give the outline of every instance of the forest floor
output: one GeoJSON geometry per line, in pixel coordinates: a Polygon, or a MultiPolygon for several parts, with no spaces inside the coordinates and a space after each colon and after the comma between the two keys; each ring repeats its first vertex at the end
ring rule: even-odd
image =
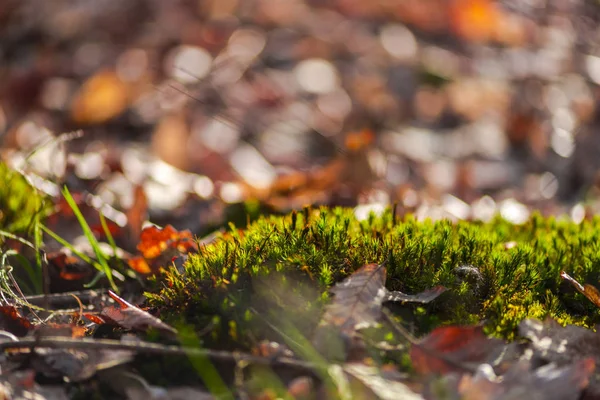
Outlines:
{"type": "Polygon", "coordinates": [[[241,399],[520,399],[600,399],[596,325],[600,318],[598,238],[600,202],[598,112],[600,5],[594,1],[431,0],[423,1],[288,0],[76,1],[5,0],[0,13],[0,398],[12,398],[241,399]]]}

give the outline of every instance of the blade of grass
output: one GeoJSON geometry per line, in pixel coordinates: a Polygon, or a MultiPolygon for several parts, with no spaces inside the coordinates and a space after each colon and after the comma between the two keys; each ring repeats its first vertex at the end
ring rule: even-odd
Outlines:
{"type": "Polygon", "coordinates": [[[43,279],[46,276],[47,270],[44,269],[45,265],[43,263],[42,257],[41,248],[43,244],[43,235],[40,226],[41,226],[41,222],[39,213],[35,213],[33,230],[34,238],[33,236],[34,242],[36,258],[36,265],[38,273],[38,277],[40,284],[40,289],[39,293],[47,293],[49,289],[47,279],[43,279]]]}
{"type": "Polygon", "coordinates": [[[117,293],[119,293],[118,289],[113,279],[112,270],[108,264],[107,258],[103,251],[102,251],[98,242],[92,231],[72,196],[66,186],[65,186],[62,191],[63,196],[73,211],[82,229],[92,248],[101,267],[100,269],[106,276],[113,290],[117,293]]]}
{"type": "Polygon", "coordinates": [[[98,270],[102,271],[102,266],[98,263],[93,260],[85,254],[76,249],[75,247],[50,229],[43,225],[41,225],[41,229],[55,240],[60,244],[67,248],[71,251],[77,256],[87,263],[94,266],[98,270]]]}
{"type": "MultiPolygon", "coordinates": [[[[188,354],[188,358],[211,394],[219,399],[234,399],[234,396],[223,381],[217,370],[206,355],[201,355],[199,351],[198,354],[188,354]]],[[[192,327],[185,324],[180,324],[177,328],[179,340],[182,346],[191,348],[200,349],[201,345],[197,336],[192,327]]]]}
{"type": "Polygon", "coordinates": [[[25,245],[35,250],[36,248],[34,244],[30,242],[25,239],[8,232],[1,230],[0,231],[0,236],[3,236],[11,239],[16,240],[25,245]]]}
{"type": "Polygon", "coordinates": [[[103,229],[105,235],[111,247],[113,252],[113,256],[117,262],[121,270],[124,270],[123,264],[121,260],[117,255],[117,249],[118,249],[115,241],[109,228],[107,224],[106,219],[103,213],[99,213],[101,225],[103,229]]]}
{"type": "MultiPolygon", "coordinates": [[[[84,285],[84,287],[90,287],[97,283],[98,280],[105,276],[105,273],[103,268],[100,264],[89,257],[85,254],[76,249],[73,245],[69,243],[54,232],[48,228],[41,224],[41,229],[58,242],[62,245],[70,250],[74,254],[89,264],[99,271],[90,283],[84,285]]],[[[113,276],[120,280],[124,280],[125,278],[122,274],[117,271],[112,271],[113,276]]]]}
{"type": "MultiPolygon", "coordinates": [[[[41,269],[41,256],[37,246],[33,243],[30,242],[25,239],[6,231],[0,230],[0,236],[6,237],[18,241],[18,242],[35,250],[36,258],[36,264],[39,257],[40,261],[40,264],[36,270],[31,265],[28,260],[15,250],[9,250],[4,253],[3,257],[13,256],[17,258],[22,266],[26,271],[30,280],[34,286],[32,294],[37,294],[42,292],[41,269]]],[[[31,289],[28,284],[25,285],[30,289],[31,289]]]]}
{"type": "MultiPolygon", "coordinates": [[[[26,282],[19,282],[19,286],[25,286],[27,290],[31,294],[38,294],[42,293],[42,283],[39,275],[34,269],[27,258],[26,258],[15,250],[7,250],[4,255],[8,258],[9,257],[14,257],[18,261],[21,266],[26,272],[33,286],[33,288],[26,282]]],[[[3,264],[8,264],[8,259],[3,260],[3,264]]]]}

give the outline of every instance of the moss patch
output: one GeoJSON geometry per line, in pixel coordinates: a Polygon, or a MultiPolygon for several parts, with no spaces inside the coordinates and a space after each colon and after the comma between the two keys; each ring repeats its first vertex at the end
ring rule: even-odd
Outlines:
{"type": "Polygon", "coordinates": [[[33,226],[36,215],[40,215],[49,207],[44,197],[34,188],[29,183],[21,174],[11,169],[5,164],[0,161],[0,229],[18,235],[25,235],[30,233],[33,226]]]}
{"type": "Polygon", "coordinates": [[[419,334],[441,324],[466,324],[483,322],[490,333],[511,339],[515,334],[517,325],[525,317],[543,318],[550,316],[562,323],[592,326],[600,321],[600,314],[596,307],[561,281],[560,271],[565,270],[582,282],[597,283],[600,277],[600,218],[579,224],[535,215],[525,225],[515,226],[499,218],[489,223],[461,221],[418,222],[410,216],[395,220],[391,212],[357,221],[352,210],[339,208],[331,209],[319,208],[283,216],[262,217],[242,232],[234,229],[189,257],[182,274],[173,268],[166,274],[158,292],[147,296],[151,304],[162,309],[161,317],[171,321],[182,318],[200,331],[209,327],[211,339],[221,340],[225,337],[248,344],[267,336],[281,326],[293,326],[308,337],[318,322],[323,306],[328,299],[327,289],[365,264],[387,260],[387,288],[414,294],[436,285],[445,285],[449,290],[428,306],[394,305],[393,310],[419,334]]]}

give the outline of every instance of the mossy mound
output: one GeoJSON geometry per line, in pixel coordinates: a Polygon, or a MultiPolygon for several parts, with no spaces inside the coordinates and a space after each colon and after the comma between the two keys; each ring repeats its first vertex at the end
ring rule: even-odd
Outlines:
{"type": "Polygon", "coordinates": [[[0,161],[0,230],[19,235],[25,235],[30,234],[37,216],[43,217],[51,203],[46,201],[44,196],[31,186],[25,177],[16,171],[12,170],[5,164],[0,161]]]}
{"type": "Polygon", "coordinates": [[[596,307],[561,281],[560,271],[565,270],[582,282],[596,283],[600,276],[600,218],[578,223],[535,215],[524,225],[513,225],[499,218],[488,223],[464,221],[416,221],[411,215],[396,219],[390,211],[358,222],[351,209],[333,209],[319,208],[283,216],[266,216],[251,224],[243,232],[234,229],[189,257],[182,272],[172,269],[165,275],[159,292],[147,295],[151,304],[161,309],[161,317],[171,321],[182,318],[200,330],[211,331],[213,339],[224,333],[244,343],[254,342],[271,329],[292,324],[308,337],[320,319],[323,304],[329,300],[327,292],[331,285],[345,278],[362,265],[387,261],[387,288],[413,294],[440,284],[447,287],[448,291],[427,306],[393,306],[393,311],[419,334],[439,324],[469,324],[483,322],[489,333],[512,339],[520,320],[530,317],[538,318],[553,317],[562,323],[592,326],[600,321],[600,314],[596,307]]]}

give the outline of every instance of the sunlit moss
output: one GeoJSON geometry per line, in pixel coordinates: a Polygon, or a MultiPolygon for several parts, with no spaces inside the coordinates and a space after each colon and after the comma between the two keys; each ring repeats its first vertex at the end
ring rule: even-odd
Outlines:
{"type": "Polygon", "coordinates": [[[21,174],[11,169],[5,164],[0,161],[0,230],[6,231],[13,234],[22,235],[30,233],[33,226],[36,215],[43,216],[49,205],[41,194],[31,186],[21,174]]]}
{"type": "MultiPolygon", "coordinates": [[[[553,317],[562,322],[591,326],[600,321],[600,314],[594,305],[562,283],[559,273],[564,269],[583,282],[596,283],[600,277],[600,222],[598,218],[578,224],[535,215],[524,225],[516,226],[498,218],[489,223],[471,222],[429,221],[419,222],[410,216],[394,220],[391,212],[362,221],[356,220],[351,209],[331,209],[319,208],[283,216],[266,216],[253,223],[244,231],[233,230],[190,257],[182,274],[172,270],[167,274],[159,292],[147,295],[151,303],[201,326],[216,315],[222,322],[222,332],[230,331],[229,319],[237,320],[239,329],[244,329],[249,309],[272,322],[283,318],[301,327],[302,332],[309,333],[319,319],[323,303],[328,301],[327,289],[364,264],[387,262],[387,289],[416,293],[436,285],[445,285],[450,290],[420,311],[414,306],[393,305],[391,309],[418,333],[440,324],[461,324],[483,322],[490,333],[509,338],[513,337],[519,322],[526,317],[553,317]]],[[[249,332],[237,333],[243,337],[249,332]]]]}

